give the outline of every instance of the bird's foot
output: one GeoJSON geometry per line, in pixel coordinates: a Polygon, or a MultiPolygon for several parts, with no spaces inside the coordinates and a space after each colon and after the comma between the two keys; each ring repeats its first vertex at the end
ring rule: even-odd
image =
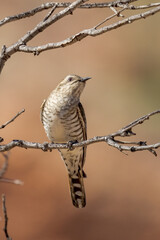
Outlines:
{"type": "Polygon", "coordinates": [[[72,140],[74,141],[68,141],[67,146],[68,146],[68,150],[71,151],[74,149],[73,144],[78,143],[78,141],[76,140],[72,140]]]}
{"type": "Polygon", "coordinates": [[[42,149],[44,152],[48,151],[48,142],[44,142],[42,148],[42,149]]]}

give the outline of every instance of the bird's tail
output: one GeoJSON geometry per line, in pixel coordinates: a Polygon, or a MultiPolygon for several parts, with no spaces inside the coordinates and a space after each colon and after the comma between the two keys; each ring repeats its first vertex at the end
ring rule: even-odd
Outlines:
{"type": "Polygon", "coordinates": [[[69,177],[69,181],[71,196],[73,205],[78,208],[82,208],[85,207],[86,203],[86,199],[84,186],[83,177],[83,173],[84,172],[80,171],[76,174],[71,176],[70,174],[69,177]]]}

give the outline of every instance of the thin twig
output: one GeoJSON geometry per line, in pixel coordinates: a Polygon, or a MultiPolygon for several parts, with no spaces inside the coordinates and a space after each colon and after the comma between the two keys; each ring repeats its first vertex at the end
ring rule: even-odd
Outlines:
{"type": "Polygon", "coordinates": [[[131,134],[131,135],[135,135],[133,134],[132,133],[132,128],[138,125],[143,123],[144,121],[149,120],[150,117],[160,113],[160,110],[155,110],[157,111],[154,111],[137,119],[126,126],[122,128],[115,133],[111,134],[112,137],[121,136],[121,137],[128,136],[131,134]]]}
{"type": "Polygon", "coordinates": [[[46,21],[53,13],[57,7],[57,3],[55,3],[55,4],[50,11],[46,16],[43,21],[46,21]]]}
{"type": "Polygon", "coordinates": [[[5,127],[12,122],[23,113],[25,112],[25,109],[23,109],[15,115],[12,119],[8,121],[4,124],[0,126],[0,130],[1,129],[5,127]]]}
{"type": "Polygon", "coordinates": [[[111,19],[119,15],[120,15],[120,13],[126,9],[125,6],[124,8],[118,11],[117,11],[112,15],[106,18],[101,22],[94,27],[94,29],[97,29],[98,27],[106,22],[111,19]]]}
{"type": "Polygon", "coordinates": [[[8,232],[8,218],[7,213],[6,202],[6,198],[4,194],[2,194],[2,209],[3,211],[5,224],[4,225],[4,229],[3,229],[7,240],[12,240],[9,235],[8,232]]]}

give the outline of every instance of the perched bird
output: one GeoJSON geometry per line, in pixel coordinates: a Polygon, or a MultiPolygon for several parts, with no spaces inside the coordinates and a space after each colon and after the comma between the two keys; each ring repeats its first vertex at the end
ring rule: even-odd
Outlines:
{"type": "MultiPolygon", "coordinates": [[[[69,75],[52,91],[47,100],[44,101],[41,107],[41,120],[43,124],[46,133],[48,137],[51,142],[60,143],[71,143],[71,144],[75,141],[82,141],[87,139],[86,126],[86,119],[83,107],[80,101],[80,96],[85,86],[86,81],[90,79],[89,77],[85,78],[75,75],[69,75]]],[[[86,177],[83,168],[86,156],[86,146],[82,146],[84,147],[79,147],[72,150],[70,149],[60,149],[59,151],[68,171],[70,189],[72,201],[74,206],[78,208],[83,208],[86,204],[85,190],[84,188],[83,177],[86,177]]]]}

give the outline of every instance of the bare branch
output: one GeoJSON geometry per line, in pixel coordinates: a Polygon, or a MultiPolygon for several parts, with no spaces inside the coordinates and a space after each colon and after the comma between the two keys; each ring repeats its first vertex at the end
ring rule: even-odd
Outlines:
{"type": "MultiPolygon", "coordinates": [[[[82,31],[62,41],[54,43],[50,43],[43,45],[35,47],[32,47],[24,45],[23,44],[18,47],[18,51],[30,53],[34,53],[38,55],[41,52],[52,49],[65,47],[67,46],[75,43],[82,40],[83,39],[88,36],[94,37],[105,33],[118,28],[125,25],[130,24],[138,20],[143,19],[144,19],[159,12],[160,12],[160,6],[150,10],[143,13],[137,14],[112,24],[103,27],[99,29],[95,29],[97,28],[97,24],[95,27],[88,29],[82,31]]],[[[112,15],[115,16],[115,15],[116,14],[112,15]]]]}
{"type": "MultiPolygon", "coordinates": [[[[160,113],[160,110],[158,110],[139,118],[128,125],[122,128],[116,132],[105,136],[97,136],[82,142],[74,143],[72,145],[72,149],[83,146],[93,144],[99,142],[104,142],[108,144],[108,145],[116,148],[121,151],[129,151],[131,152],[148,150],[156,156],[157,155],[154,149],[156,149],[160,147],[160,142],[154,144],[148,145],[147,146],[146,141],[132,142],[116,140],[115,138],[118,137],[129,137],[133,135],[135,135],[136,134],[132,132],[132,128],[133,128],[147,120],[152,116],[153,116],[160,113]]],[[[3,152],[8,151],[16,147],[18,147],[28,149],[40,149],[44,151],[51,151],[54,149],[70,149],[70,147],[68,143],[49,143],[45,142],[45,143],[30,142],[22,140],[14,140],[7,144],[1,145],[0,146],[0,152],[3,152]]]]}
{"type": "MultiPolygon", "coordinates": [[[[19,39],[17,43],[21,42],[21,45],[25,44],[29,41],[31,40],[38,34],[47,28],[47,27],[56,22],[65,16],[69,14],[72,14],[75,9],[82,3],[87,1],[89,0],[76,0],[67,7],[59,12],[60,13],[55,14],[54,16],[49,18],[49,19],[44,22],[45,21],[40,22],[35,28],[30,31],[20,39],[19,39]]],[[[19,47],[19,44],[18,45],[19,47]]]]}
{"type": "MultiPolygon", "coordinates": [[[[146,9],[153,7],[155,7],[160,6],[160,3],[151,3],[147,5],[135,6],[131,5],[127,5],[127,9],[133,10],[146,9]]],[[[122,5],[118,7],[123,7],[123,5],[122,5]]]]}
{"type": "Polygon", "coordinates": [[[4,124],[0,126],[0,130],[1,129],[5,127],[12,122],[23,113],[25,112],[25,109],[23,109],[15,115],[12,119],[8,121],[4,124]]]}
{"type": "Polygon", "coordinates": [[[135,135],[134,133],[133,135],[132,128],[138,125],[143,123],[144,121],[149,120],[150,117],[160,113],[160,110],[157,110],[155,111],[143,116],[132,122],[126,126],[122,128],[118,131],[115,133],[111,134],[113,138],[114,137],[119,136],[123,137],[126,136],[135,135]]]}
{"type": "Polygon", "coordinates": [[[4,214],[4,218],[5,224],[4,225],[4,229],[3,229],[7,240],[12,240],[9,235],[8,232],[8,218],[7,214],[6,201],[5,195],[3,193],[2,198],[2,209],[4,214]]]}
{"type": "MultiPolygon", "coordinates": [[[[29,17],[33,16],[37,13],[42,12],[40,11],[46,10],[52,8],[56,5],[57,8],[65,8],[67,7],[72,3],[68,2],[61,2],[63,3],[57,2],[48,2],[50,3],[45,3],[35,8],[25,12],[11,16],[5,17],[5,18],[0,20],[0,26],[1,26],[7,23],[15,21],[29,17]]],[[[102,8],[115,7],[119,7],[123,4],[129,4],[129,3],[137,1],[138,0],[129,0],[123,1],[125,0],[117,0],[119,1],[115,1],[103,3],[96,3],[82,4],[77,8],[85,9],[102,8]]]]}
{"type": "MultiPolygon", "coordinates": [[[[6,62],[8,59],[8,58],[16,52],[19,51],[19,47],[22,45],[24,45],[29,41],[31,40],[41,32],[43,31],[52,24],[56,22],[65,16],[72,13],[75,9],[83,3],[89,0],[76,0],[67,7],[45,21],[41,21],[37,26],[26,34],[21,38],[14,44],[7,48],[5,47],[2,48],[0,56],[0,74],[6,62]]],[[[39,54],[37,52],[33,52],[37,55],[39,54]]]]}

